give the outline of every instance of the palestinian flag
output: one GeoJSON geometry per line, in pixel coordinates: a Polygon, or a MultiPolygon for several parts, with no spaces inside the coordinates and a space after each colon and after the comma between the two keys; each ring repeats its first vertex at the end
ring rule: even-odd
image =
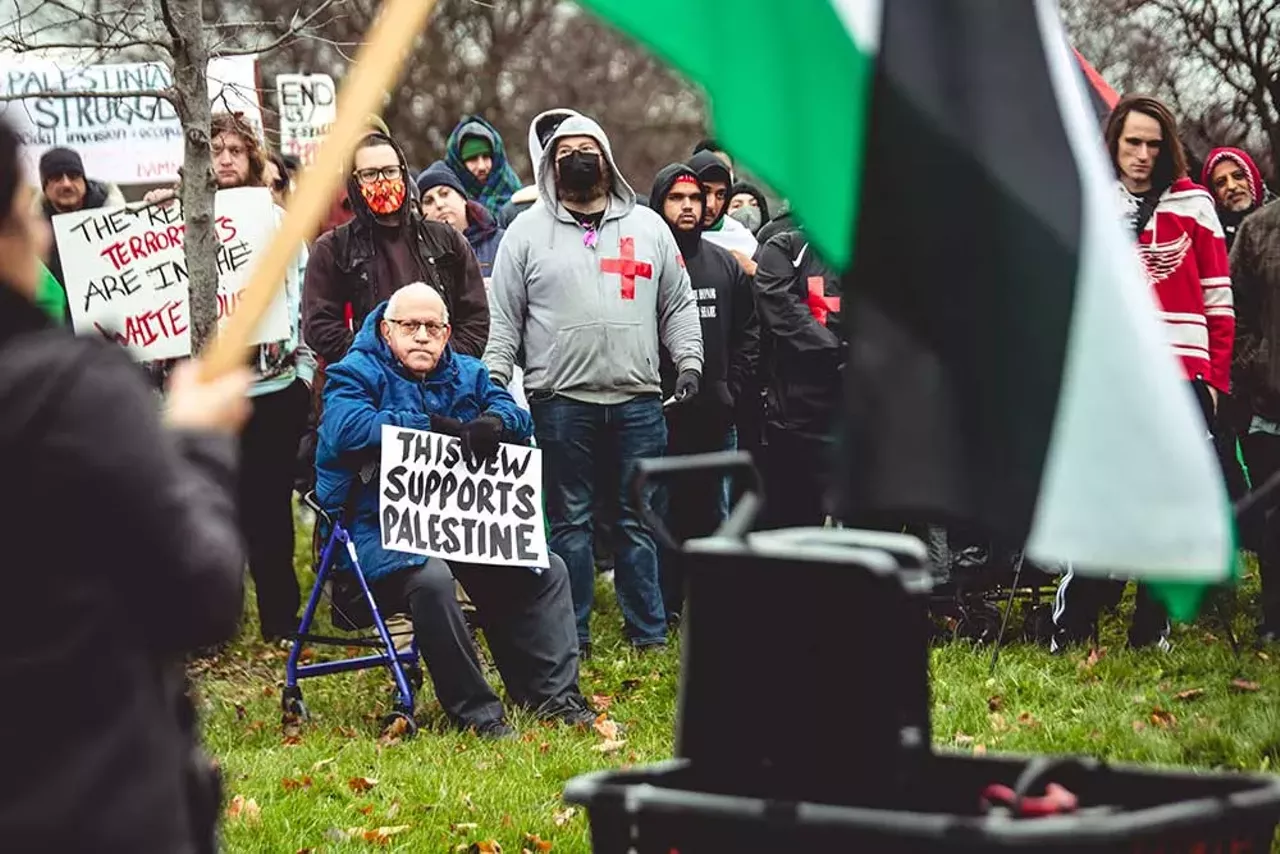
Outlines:
{"type": "Polygon", "coordinates": [[[1234,552],[1229,503],[1196,405],[1159,327],[1154,300],[1115,201],[1114,174],[1106,160],[1081,67],[1066,40],[1054,0],[644,0],[580,0],[703,85],[710,96],[718,139],[789,200],[828,260],[849,270],[843,315],[850,329],[847,448],[849,509],[859,514],[976,522],[1045,563],[1071,562],[1078,573],[1133,575],[1162,583],[1172,614],[1185,618],[1194,612],[1202,584],[1228,578],[1234,552]],[[708,32],[723,44],[754,44],[769,57],[767,73],[751,74],[704,48],[708,32]]]}

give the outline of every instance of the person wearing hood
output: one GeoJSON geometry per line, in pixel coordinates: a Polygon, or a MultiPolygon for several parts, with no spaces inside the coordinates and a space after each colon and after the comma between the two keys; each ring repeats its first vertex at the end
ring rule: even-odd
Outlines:
{"type": "MultiPolygon", "coordinates": [[[[125,200],[119,188],[114,185],[87,179],[81,155],[73,149],[59,147],[50,149],[41,156],[38,166],[42,190],[40,200],[42,215],[49,221],[58,214],[109,207],[124,206],[125,200]]],[[[59,252],[56,243],[51,244],[46,265],[56,280],[65,287],[65,280],[59,252]]]]}
{"type": "Polygon", "coordinates": [[[501,228],[508,228],[515,217],[533,205],[539,198],[538,186],[544,149],[552,134],[567,117],[577,115],[576,111],[566,108],[556,108],[539,113],[530,123],[528,133],[528,145],[531,167],[534,173],[534,182],[519,189],[499,212],[496,220],[501,228]]]}
{"type": "Polygon", "coordinates": [[[735,219],[747,228],[757,239],[761,229],[770,219],[768,203],[762,191],[754,185],[744,182],[738,182],[730,189],[727,210],[727,215],[735,219]]]}
{"type": "MultiPolygon", "coordinates": [[[[729,252],[702,239],[703,193],[697,175],[687,166],[676,162],[656,174],[649,202],[668,224],[684,261],[699,309],[704,355],[701,391],[681,405],[667,408],[668,454],[681,455],[730,450],[737,448],[735,413],[741,394],[750,387],[758,359],[759,329],[750,279],[729,252]]],[[[667,523],[678,542],[711,535],[729,515],[729,492],[727,478],[713,475],[684,478],[668,490],[667,523]]],[[[664,603],[670,621],[682,610],[683,580],[678,561],[664,560],[661,566],[664,603]]],[[[664,396],[675,394],[675,368],[663,353],[662,367],[664,396]]]]}
{"type": "Polygon", "coordinates": [[[505,232],[485,208],[478,203],[468,199],[460,181],[444,161],[436,161],[419,175],[416,182],[421,196],[422,213],[427,219],[452,226],[464,235],[475,254],[483,276],[489,279],[498,246],[505,232]]]}
{"type": "Polygon", "coordinates": [[[1222,225],[1228,250],[1230,252],[1242,221],[1272,199],[1262,179],[1260,171],[1252,157],[1240,149],[1222,146],[1210,152],[1201,171],[1201,185],[1210,190],[1215,200],[1219,219],[1222,225]]]}
{"type": "MultiPolygon", "coordinates": [[[[1232,396],[1244,459],[1254,487],[1260,486],[1280,469],[1280,205],[1269,201],[1262,180],[1251,158],[1233,149],[1211,152],[1206,168],[1225,228],[1237,222],[1230,258],[1237,324],[1232,369],[1232,396]],[[1244,211],[1223,211],[1223,206],[1242,208],[1246,194],[1254,204],[1244,211]],[[1231,216],[1244,212],[1238,221],[1231,216]]],[[[1241,530],[1243,544],[1257,553],[1260,573],[1262,619],[1257,632],[1262,643],[1280,640],[1280,516],[1273,508],[1243,522],[1241,530]]]]}
{"type": "Polygon", "coordinates": [[[639,648],[665,644],[666,630],[654,538],[627,494],[628,474],[638,460],[663,455],[667,437],[660,393],[659,348],[664,345],[677,371],[674,396],[679,401],[697,396],[704,362],[697,305],[674,238],[662,217],[636,203],[635,193],[617,169],[606,134],[593,119],[578,115],[567,117],[547,141],[539,172],[540,202],[514,220],[499,248],[492,279],[493,319],[485,361],[497,381],[508,382],[520,348],[525,352],[525,384],[534,417],[537,445],[542,448],[552,549],[566,561],[571,579],[580,648],[589,651],[589,625],[595,578],[592,545],[595,473],[606,466],[619,471],[620,520],[615,545],[617,595],[630,641],[639,648]]]}
{"type": "Polygon", "coordinates": [[[703,220],[703,239],[730,251],[750,276],[755,274],[754,257],[758,248],[756,239],[747,228],[736,220],[726,216],[730,189],[733,184],[731,171],[722,158],[710,150],[703,150],[694,155],[687,164],[698,176],[706,198],[706,204],[703,220]]]}
{"type": "Polygon", "coordinates": [[[515,192],[521,188],[521,181],[508,162],[502,137],[493,126],[480,116],[465,116],[452,131],[446,143],[446,161],[464,187],[468,198],[478,202],[495,218],[515,192]]]}
{"type": "Polygon", "coordinates": [[[409,180],[406,158],[398,144],[388,136],[377,131],[364,137],[354,154],[352,172],[348,180],[348,195],[353,200],[355,219],[320,236],[313,245],[307,269],[303,297],[304,336],[313,349],[329,365],[343,357],[368,313],[406,282],[425,281],[443,295],[452,319],[451,340],[454,348],[467,355],[480,356],[488,339],[489,311],[483,276],[473,251],[458,229],[423,218],[415,184],[409,180]],[[346,317],[350,305],[351,325],[346,317]]]}

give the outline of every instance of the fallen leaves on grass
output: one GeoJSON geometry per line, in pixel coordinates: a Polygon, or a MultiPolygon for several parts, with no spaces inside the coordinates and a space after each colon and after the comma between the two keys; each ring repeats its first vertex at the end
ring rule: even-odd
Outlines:
{"type": "Polygon", "coordinates": [[[382,732],[377,740],[377,744],[382,747],[389,747],[400,743],[401,739],[409,732],[409,722],[404,716],[397,716],[382,732]]]}
{"type": "Polygon", "coordinates": [[[1238,693],[1253,693],[1261,690],[1261,686],[1259,683],[1243,679],[1236,679],[1231,682],[1231,689],[1238,693]]]}
{"type": "Polygon", "coordinates": [[[1150,720],[1153,725],[1163,729],[1168,729],[1174,727],[1177,722],[1176,717],[1170,712],[1157,706],[1152,712],[1150,716],[1150,720]]]}
{"type": "Polygon", "coordinates": [[[967,747],[975,743],[975,738],[971,735],[957,732],[954,737],[954,745],[961,747],[967,747]]]}
{"type": "Polygon", "coordinates": [[[1175,699],[1181,701],[1190,701],[1202,697],[1205,693],[1205,689],[1201,688],[1192,688],[1181,691],[1174,695],[1175,699]]]}
{"type": "Polygon", "coordinates": [[[338,842],[357,840],[383,845],[388,845],[392,837],[403,833],[411,829],[411,825],[382,826],[374,828],[354,827],[344,830],[334,827],[326,831],[324,835],[327,841],[338,842]]]}
{"type": "Polygon", "coordinates": [[[330,758],[322,759],[312,765],[311,770],[313,773],[318,771],[333,763],[336,758],[331,756],[330,758]]]}
{"type": "Polygon", "coordinates": [[[558,827],[565,826],[576,814],[578,810],[574,807],[570,806],[562,810],[553,811],[553,823],[558,827]]]}
{"type": "Polygon", "coordinates": [[[1008,724],[1004,715],[998,712],[995,712],[990,715],[990,722],[993,730],[997,733],[1005,732],[1008,728],[1008,724]]]}
{"type": "Polygon", "coordinates": [[[468,850],[469,854],[502,854],[502,848],[498,841],[491,839],[472,843],[468,850]]]}
{"type": "Polygon", "coordinates": [[[313,779],[309,776],[304,776],[300,779],[288,778],[282,778],[282,785],[285,791],[294,791],[309,788],[313,785],[313,779]]]}
{"type": "Polygon", "coordinates": [[[617,740],[619,733],[617,723],[609,718],[606,714],[602,713],[596,717],[593,726],[594,730],[607,740],[617,740]]]}
{"type": "Polygon", "coordinates": [[[549,753],[551,746],[549,742],[544,741],[539,744],[538,749],[540,753],[549,753]]]}
{"type": "Polygon", "coordinates": [[[300,734],[292,733],[294,734],[286,734],[282,740],[282,746],[295,747],[302,744],[302,738],[300,734]]]}
{"type": "Polygon", "coordinates": [[[1093,647],[1079,666],[1079,669],[1092,670],[1105,655],[1107,651],[1107,647],[1093,647]]]}
{"type": "Polygon", "coordinates": [[[368,777],[353,777],[348,780],[348,786],[354,793],[364,793],[369,791],[377,785],[378,780],[368,777]]]}
{"type": "Polygon", "coordinates": [[[389,820],[394,819],[400,811],[401,807],[400,801],[394,800],[387,810],[385,817],[389,820]]]}
{"type": "Polygon", "coordinates": [[[1040,726],[1040,722],[1029,712],[1025,712],[1020,713],[1017,719],[1017,724],[1030,728],[1036,728],[1040,726]]]}
{"type": "Polygon", "coordinates": [[[619,739],[607,739],[601,743],[590,748],[594,751],[607,754],[615,752],[626,744],[625,740],[619,739]]]}
{"type": "Polygon", "coordinates": [[[540,852],[547,852],[552,850],[553,845],[552,841],[542,840],[538,834],[526,833],[524,837],[525,849],[540,852]]]}
{"type": "Polygon", "coordinates": [[[605,712],[609,710],[613,703],[613,699],[610,695],[594,694],[590,697],[591,705],[601,712],[605,712]]]}
{"type": "Polygon", "coordinates": [[[228,820],[238,820],[251,825],[259,823],[261,819],[261,810],[255,799],[251,798],[246,799],[243,795],[236,795],[232,799],[225,813],[228,820]]]}
{"type": "Polygon", "coordinates": [[[989,712],[994,713],[1000,712],[1004,705],[1004,699],[1001,695],[997,694],[988,698],[988,706],[989,712]]]}
{"type": "Polygon", "coordinates": [[[358,733],[354,728],[347,726],[339,726],[334,728],[333,732],[337,735],[349,739],[353,739],[358,738],[358,733]]]}
{"type": "Polygon", "coordinates": [[[355,810],[363,815],[367,816],[372,814],[374,807],[372,804],[366,804],[364,805],[358,805],[354,807],[355,810]]]}
{"type": "Polygon", "coordinates": [[[478,828],[478,824],[473,822],[465,822],[461,823],[454,823],[450,825],[450,831],[453,833],[463,835],[467,835],[478,828]]]}

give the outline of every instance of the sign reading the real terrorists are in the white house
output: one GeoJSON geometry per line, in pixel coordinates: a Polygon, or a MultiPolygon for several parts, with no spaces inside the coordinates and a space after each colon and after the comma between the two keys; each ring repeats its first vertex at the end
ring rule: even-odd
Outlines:
{"type": "Polygon", "coordinates": [[[459,438],[387,425],[382,429],[379,514],[382,546],[387,549],[472,564],[547,568],[549,561],[542,502],[542,464],[539,449],[501,443],[496,458],[486,461],[465,460],[459,438]]]}

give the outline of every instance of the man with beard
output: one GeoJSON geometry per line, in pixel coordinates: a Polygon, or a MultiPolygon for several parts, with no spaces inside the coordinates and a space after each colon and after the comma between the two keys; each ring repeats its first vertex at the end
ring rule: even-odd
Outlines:
{"type": "MultiPolygon", "coordinates": [[[[57,214],[107,207],[123,206],[126,202],[118,187],[86,178],[82,159],[78,152],[68,148],[53,148],[44,153],[38,162],[42,189],[41,210],[47,221],[57,214]]],[[[47,267],[59,284],[65,286],[59,251],[54,243],[50,248],[47,267]]]]}
{"type": "Polygon", "coordinates": [[[509,381],[518,349],[524,347],[527,391],[543,458],[552,549],[565,560],[570,574],[580,649],[589,652],[589,624],[596,577],[591,554],[596,470],[607,467],[620,471],[620,520],[616,530],[616,589],[629,640],[639,649],[665,644],[666,630],[654,540],[628,494],[631,471],[639,459],[662,456],[667,440],[660,393],[659,344],[664,345],[677,369],[674,398],[684,400],[698,394],[703,358],[698,309],[672,233],[660,216],[636,204],[636,194],[617,170],[606,135],[594,120],[576,114],[565,119],[548,140],[539,172],[540,202],[514,220],[499,248],[492,279],[493,319],[485,361],[497,382],[509,381]]]}
{"type": "Polygon", "coordinates": [[[451,132],[446,145],[446,162],[465,188],[467,197],[481,204],[495,217],[510,200],[513,194],[521,188],[521,181],[508,162],[502,137],[495,128],[480,116],[465,116],[451,132]]]}
{"type": "Polygon", "coordinates": [[[326,364],[342,359],[369,312],[403,285],[420,280],[432,286],[445,297],[452,323],[450,340],[457,352],[477,356],[483,353],[488,334],[489,313],[483,278],[476,258],[465,238],[453,227],[423,219],[415,185],[409,180],[406,160],[400,147],[387,135],[377,132],[366,135],[355,152],[347,193],[353,201],[354,219],[317,238],[312,250],[304,286],[303,312],[305,337],[326,364]]]}
{"type": "Polygon", "coordinates": [[[822,525],[829,512],[828,493],[834,457],[833,430],[842,396],[841,379],[846,350],[841,313],[841,278],[819,258],[816,250],[802,231],[779,233],[760,248],[754,290],[761,331],[761,379],[766,389],[765,438],[761,468],[765,483],[766,504],[764,526],[774,528],[822,525]]]}
{"type": "MultiPolygon", "coordinates": [[[[699,394],[667,410],[668,454],[681,455],[736,449],[737,443],[735,416],[736,403],[754,374],[758,356],[759,332],[750,280],[736,260],[724,249],[702,240],[703,194],[696,174],[687,165],[677,163],[667,166],[656,175],[649,202],[667,221],[684,260],[699,309],[704,353],[703,377],[699,394]]],[[[729,491],[726,477],[696,475],[674,482],[668,492],[668,526],[678,541],[710,535],[729,514],[729,491]]],[[[681,612],[683,584],[677,561],[662,561],[663,598],[669,621],[681,612]]],[[[674,393],[675,369],[665,354],[662,362],[664,394],[674,393]]]]}
{"type": "MultiPolygon", "coordinates": [[[[1266,189],[1251,158],[1234,149],[1219,149],[1210,154],[1206,168],[1228,239],[1232,244],[1230,262],[1235,298],[1237,325],[1232,370],[1232,395],[1243,454],[1255,488],[1280,471],[1280,205],[1266,203],[1266,189]]],[[[1244,521],[1241,531],[1245,546],[1257,552],[1260,571],[1262,618],[1258,631],[1261,642],[1273,642],[1280,638],[1280,519],[1272,507],[1244,521]]]]}
{"type": "Polygon", "coordinates": [[[722,158],[708,149],[694,155],[687,164],[698,176],[706,199],[703,220],[703,239],[731,252],[749,275],[755,275],[755,263],[752,259],[758,247],[756,239],[747,228],[735,219],[726,217],[730,190],[733,184],[731,171],[722,158]]]}

